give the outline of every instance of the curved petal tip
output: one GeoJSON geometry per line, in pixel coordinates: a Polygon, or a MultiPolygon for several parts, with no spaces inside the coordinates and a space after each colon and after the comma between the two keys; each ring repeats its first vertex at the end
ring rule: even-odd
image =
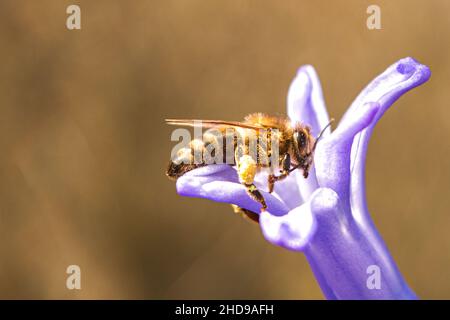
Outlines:
{"type": "Polygon", "coordinates": [[[423,82],[427,80],[428,80],[431,75],[431,72],[429,68],[425,65],[419,63],[418,61],[411,57],[408,57],[401,59],[397,62],[396,67],[397,72],[404,75],[416,73],[423,79],[423,82]]]}
{"type": "Polygon", "coordinates": [[[302,251],[310,241],[316,233],[317,227],[316,220],[310,210],[309,201],[292,210],[287,214],[283,216],[275,216],[268,212],[263,212],[260,216],[260,226],[265,239],[271,243],[293,251],[302,251]]]}
{"type": "MultiPolygon", "coordinates": [[[[290,119],[294,122],[298,122],[308,124],[311,128],[313,135],[317,136],[321,130],[328,124],[329,119],[324,100],[321,86],[319,78],[313,66],[309,65],[304,65],[298,69],[297,73],[290,86],[288,91],[287,102],[287,112],[290,119]]],[[[327,129],[325,135],[329,134],[331,130],[327,129]]]]}
{"type": "Polygon", "coordinates": [[[420,63],[412,57],[408,57],[402,59],[397,62],[396,67],[396,71],[401,75],[409,77],[408,85],[409,83],[409,90],[420,85],[427,81],[431,75],[431,71],[429,67],[420,63]]]}

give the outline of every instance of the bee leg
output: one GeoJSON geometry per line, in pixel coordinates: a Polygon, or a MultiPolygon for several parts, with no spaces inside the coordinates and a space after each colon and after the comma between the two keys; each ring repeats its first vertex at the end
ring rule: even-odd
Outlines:
{"type": "Polygon", "coordinates": [[[284,179],[289,175],[289,171],[287,171],[283,170],[281,174],[278,176],[273,175],[275,174],[270,174],[268,178],[268,181],[269,193],[272,193],[274,189],[275,182],[280,181],[284,179]]]}
{"type": "Polygon", "coordinates": [[[261,204],[261,212],[266,210],[267,206],[264,198],[253,182],[258,168],[255,160],[249,155],[243,155],[239,159],[236,155],[238,176],[240,183],[244,185],[246,188],[247,193],[252,199],[261,204]]]}
{"type": "Polygon", "coordinates": [[[266,211],[267,207],[264,197],[262,195],[255,185],[253,183],[251,184],[244,184],[246,188],[247,193],[252,199],[261,204],[261,212],[266,211]]]}
{"type": "Polygon", "coordinates": [[[281,169],[281,174],[278,176],[273,175],[275,174],[270,174],[268,177],[268,183],[269,193],[272,193],[274,189],[275,182],[278,181],[285,179],[288,176],[290,172],[289,170],[291,165],[290,156],[289,154],[286,154],[283,158],[281,162],[282,170],[281,169]]]}
{"type": "Polygon", "coordinates": [[[309,172],[305,170],[303,173],[303,175],[305,179],[308,178],[309,172]]]}
{"type": "Polygon", "coordinates": [[[303,175],[305,179],[308,178],[309,175],[310,165],[309,163],[303,167],[303,175]]]}
{"type": "Polygon", "coordinates": [[[246,209],[240,207],[236,205],[233,204],[231,205],[235,213],[237,213],[247,220],[259,223],[259,214],[256,213],[246,209]]]}

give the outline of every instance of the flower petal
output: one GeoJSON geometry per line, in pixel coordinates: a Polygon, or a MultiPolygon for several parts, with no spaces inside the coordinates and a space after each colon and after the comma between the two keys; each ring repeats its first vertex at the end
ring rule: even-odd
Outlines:
{"type": "Polygon", "coordinates": [[[329,188],[321,188],[314,193],[311,200],[310,210],[317,223],[317,233],[303,249],[322,290],[328,299],[416,299],[415,295],[405,282],[387,249],[380,237],[367,237],[367,232],[355,223],[350,212],[346,211],[338,194],[329,188]],[[374,285],[374,277],[379,280],[374,285]]]}
{"type": "MultiPolygon", "coordinates": [[[[326,108],[322,92],[320,81],[314,68],[308,64],[299,69],[289,88],[287,99],[287,112],[292,122],[299,122],[310,126],[312,131],[313,136],[318,136],[321,131],[329,122],[329,117],[326,108]]],[[[301,172],[295,171],[292,175],[296,177],[299,187],[300,195],[302,199],[308,199],[311,195],[318,187],[314,166],[309,171],[309,177],[305,180],[301,172]]],[[[330,128],[327,128],[324,133],[324,137],[330,134],[330,128]]]]}
{"type": "MultiPolygon", "coordinates": [[[[237,173],[235,169],[226,165],[211,165],[193,170],[178,178],[177,183],[177,192],[183,196],[203,198],[219,202],[223,202],[237,205],[248,210],[258,213],[260,212],[261,205],[249,197],[244,186],[239,183],[237,173]]],[[[289,210],[287,206],[279,199],[270,193],[260,190],[266,201],[268,208],[274,214],[279,215],[286,214],[289,210]]]]}
{"type": "MultiPolygon", "coordinates": [[[[272,194],[284,202],[289,209],[295,208],[304,202],[302,197],[300,196],[300,192],[295,173],[291,173],[289,176],[282,180],[275,183],[274,190],[272,194]]],[[[266,170],[258,173],[255,178],[255,185],[261,190],[267,190],[268,186],[268,176],[269,172],[266,170]]]]}
{"type": "Polygon", "coordinates": [[[389,106],[393,104],[396,100],[406,92],[428,80],[431,74],[428,67],[419,63],[413,58],[408,57],[398,61],[389,67],[381,74],[372,81],[358,96],[347,111],[341,121],[341,123],[347,121],[353,116],[356,109],[362,108],[365,103],[370,102],[378,102],[381,107],[380,114],[376,118],[379,119],[389,106]]]}
{"type": "Polygon", "coordinates": [[[310,210],[310,202],[308,201],[290,211],[288,214],[281,216],[277,216],[273,215],[269,212],[262,212],[259,220],[262,232],[266,240],[275,245],[277,245],[293,251],[302,251],[316,232],[316,221],[310,210]]]}
{"type": "Polygon", "coordinates": [[[394,102],[405,93],[414,88],[427,81],[431,74],[428,67],[419,63],[415,60],[411,58],[404,58],[391,66],[383,73],[372,81],[360,94],[346,113],[340,124],[343,124],[355,116],[357,110],[363,108],[363,104],[368,101],[376,101],[380,105],[380,109],[369,126],[355,137],[351,151],[351,203],[354,208],[353,212],[356,220],[362,222],[365,216],[369,220],[366,203],[365,188],[365,166],[368,143],[374,127],[378,121],[394,102]]]}
{"type": "Polygon", "coordinates": [[[341,124],[330,136],[325,138],[318,144],[314,159],[316,166],[317,179],[321,187],[331,188],[338,193],[343,202],[349,205],[350,197],[349,193],[350,189],[350,152],[354,136],[360,131],[370,124],[379,109],[378,103],[368,103],[365,108],[358,110],[350,120],[341,124]]]}
{"type": "MultiPolygon", "coordinates": [[[[321,85],[317,74],[314,68],[308,64],[299,69],[289,88],[287,100],[288,111],[288,115],[293,122],[298,122],[309,125],[311,127],[313,136],[317,136],[320,132],[328,123],[329,119],[322,93],[321,85]]],[[[325,136],[330,133],[330,129],[326,129],[325,136]]]]}

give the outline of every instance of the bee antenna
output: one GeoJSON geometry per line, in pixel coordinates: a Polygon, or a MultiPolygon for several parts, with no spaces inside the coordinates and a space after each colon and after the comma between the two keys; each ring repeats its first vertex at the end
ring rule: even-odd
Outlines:
{"type": "Polygon", "coordinates": [[[321,138],[326,129],[331,126],[331,125],[334,121],[334,118],[331,118],[329,123],[322,129],[319,135],[316,139],[312,150],[314,151],[318,143],[318,142],[321,138]]]}

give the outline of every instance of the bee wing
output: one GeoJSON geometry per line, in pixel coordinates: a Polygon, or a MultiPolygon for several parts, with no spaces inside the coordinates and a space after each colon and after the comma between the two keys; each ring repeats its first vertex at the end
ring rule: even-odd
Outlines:
{"type": "Polygon", "coordinates": [[[197,127],[197,126],[207,128],[212,128],[222,126],[228,126],[240,128],[259,130],[264,129],[268,128],[261,125],[241,122],[235,121],[212,120],[208,120],[186,119],[165,119],[166,123],[170,125],[197,127]]]}

